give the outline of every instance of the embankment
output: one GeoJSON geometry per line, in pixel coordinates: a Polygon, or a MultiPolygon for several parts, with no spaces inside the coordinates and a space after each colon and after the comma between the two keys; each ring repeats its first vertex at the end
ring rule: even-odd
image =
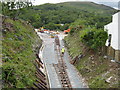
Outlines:
{"type": "Polygon", "coordinates": [[[81,54],[83,54],[83,57],[80,58],[76,60],[75,64],[74,64],[80,73],[86,80],[87,81],[90,88],[118,88],[119,86],[119,81],[118,83],[119,78],[119,74],[118,72],[119,68],[117,63],[112,62],[103,55],[103,52],[99,51],[100,52],[96,51],[90,50],[88,46],[87,48],[82,42],[81,44],[80,38],[79,40],[80,35],[79,33],[75,33],[72,35],[69,34],[67,37],[66,36],[64,40],[66,44],[66,46],[68,49],[68,51],[72,59],[81,54]]]}
{"type": "Polygon", "coordinates": [[[15,20],[11,19],[8,17],[3,16],[2,29],[2,37],[3,35],[2,42],[2,75],[4,88],[29,88],[33,86],[33,81],[34,83],[36,79],[35,74],[36,69],[33,63],[36,58],[35,54],[38,53],[38,49],[39,49],[42,43],[42,42],[35,32],[33,27],[28,23],[22,20],[15,20]]]}

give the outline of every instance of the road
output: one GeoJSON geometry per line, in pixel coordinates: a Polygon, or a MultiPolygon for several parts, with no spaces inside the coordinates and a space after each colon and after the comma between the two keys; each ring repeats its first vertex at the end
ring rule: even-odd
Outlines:
{"type": "MultiPolygon", "coordinates": [[[[59,77],[56,72],[55,68],[53,64],[58,64],[58,58],[56,54],[54,44],[55,44],[54,39],[55,38],[49,38],[51,37],[47,34],[43,33],[38,33],[38,34],[43,41],[43,45],[44,47],[42,51],[42,59],[45,65],[46,69],[46,70],[48,77],[50,88],[62,88],[61,81],[60,83],[59,77]]],[[[76,69],[70,62],[69,54],[67,53],[67,49],[64,50],[66,51],[63,58],[63,59],[67,67],[66,69],[68,77],[69,77],[70,82],[72,86],[72,88],[85,88],[87,87],[85,83],[83,81],[81,77],[76,69]]],[[[62,40],[63,39],[65,35],[64,34],[60,34],[58,35],[60,42],[60,49],[64,44],[62,40]]]]}

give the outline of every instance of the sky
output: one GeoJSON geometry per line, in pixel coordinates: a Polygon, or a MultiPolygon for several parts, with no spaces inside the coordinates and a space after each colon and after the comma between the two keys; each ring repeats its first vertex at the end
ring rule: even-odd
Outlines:
{"type": "Polygon", "coordinates": [[[100,2],[116,2],[120,1],[120,0],[33,0],[34,2],[33,3],[34,5],[38,5],[46,3],[57,3],[70,1],[87,1],[100,2]]]}

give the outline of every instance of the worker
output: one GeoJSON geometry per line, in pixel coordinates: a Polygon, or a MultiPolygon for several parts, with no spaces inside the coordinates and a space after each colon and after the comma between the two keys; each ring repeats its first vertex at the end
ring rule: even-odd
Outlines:
{"type": "Polygon", "coordinates": [[[64,45],[61,50],[62,55],[64,55],[65,50],[64,45]]]}

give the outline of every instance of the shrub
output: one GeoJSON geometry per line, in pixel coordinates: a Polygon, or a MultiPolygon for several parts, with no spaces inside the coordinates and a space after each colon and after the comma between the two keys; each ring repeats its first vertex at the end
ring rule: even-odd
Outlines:
{"type": "Polygon", "coordinates": [[[91,28],[92,29],[88,29],[81,31],[81,35],[80,38],[81,36],[81,41],[92,49],[97,49],[105,45],[106,39],[107,41],[107,32],[105,32],[105,31],[101,29],[91,28]]]}

